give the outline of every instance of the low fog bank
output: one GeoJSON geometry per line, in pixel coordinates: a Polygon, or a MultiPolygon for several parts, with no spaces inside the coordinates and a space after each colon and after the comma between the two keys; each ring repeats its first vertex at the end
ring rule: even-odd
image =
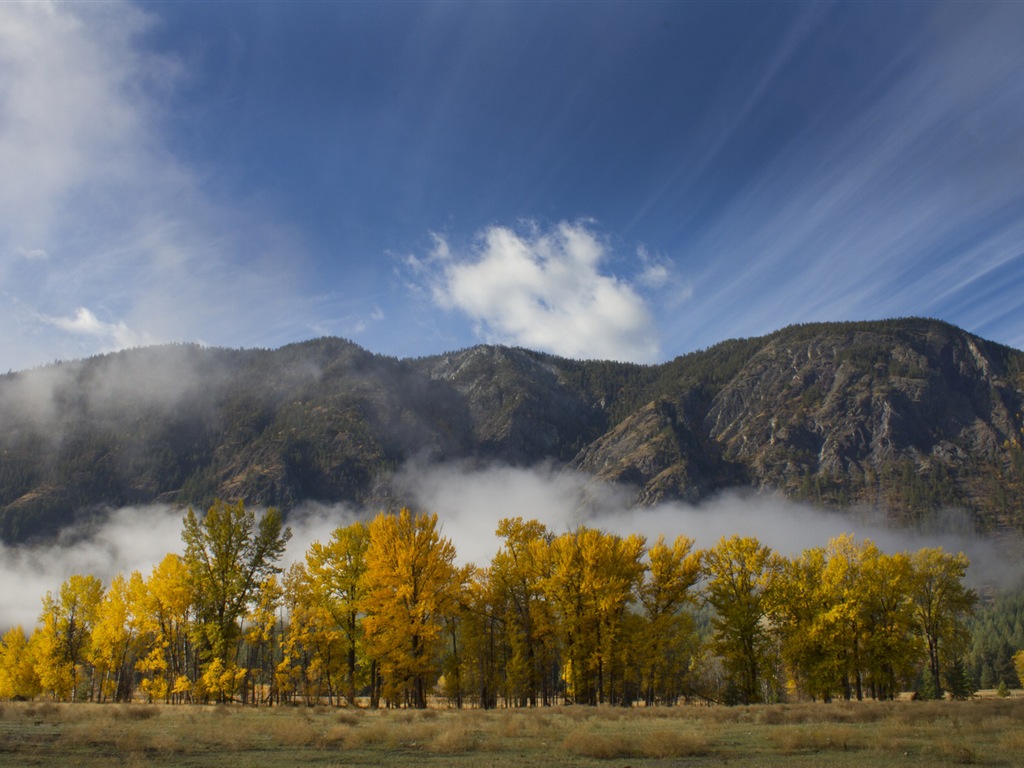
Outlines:
{"type": "MultiPolygon", "coordinates": [[[[847,532],[859,540],[870,539],[886,552],[909,551],[938,545],[951,552],[964,551],[971,558],[970,585],[992,584],[1016,585],[1024,575],[1020,541],[996,543],[973,534],[966,516],[948,512],[939,525],[939,533],[923,535],[888,524],[879,514],[864,510],[840,513],[820,510],[772,496],[739,491],[726,493],[700,504],[667,503],[651,508],[630,507],[630,489],[597,483],[590,476],[562,471],[549,465],[526,469],[503,466],[475,467],[461,464],[431,465],[409,463],[395,475],[396,498],[410,508],[438,513],[444,535],[453,540],[460,562],[487,565],[501,544],[495,534],[499,519],[507,517],[537,518],[557,535],[583,524],[622,535],[641,534],[652,544],[661,534],[670,540],[681,534],[694,538],[699,549],[711,548],[725,535],[753,536],[779,553],[791,557],[847,532]]],[[[63,531],[55,544],[22,548],[0,547],[0,629],[20,624],[27,629],[37,624],[43,596],[75,573],[92,573],[108,584],[114,575],[139,570],[145,577],[168,552],[182,553],[182,510],[164,504],[114,509],[102,522],[63,531]]],[[[326,541],[335,528],[372,517],[378,510],[309,502],[292,511],[287,520],[293,534],[283,562],[284,568],[303,557],[312,541],[326,541]]]]}
{"type": "Polygon", "coordinates": [[[136,569],[145,574],[169,552],[181,552],[182,512],[166,504],[123,508],[111,511],[103,522],[95,522],[87,526],[64,529],[54,544],[20,547],[0,546],[0,582],[5,586],[0,595],[0,627],[5,628],[20,624],[28,631],[37,623],[45,594],[49,591],[55,592],[72,574],[92,574],[102,579],[106,586],[118,572],[129,573],[136,569]]]}
{"type": "Polygon", "coordinates": [[[712,548],[724,536],[752,536],[788,558],[807,549],[826,545],[829,540],[847,532],[859,540],[869,539],[888,553],[934,547],[967,554],[972,562],[969,576],[972,586],[987,584],[1016,585],[1024,576],[1020,554],[1024,547],[1019,539],[996,541],[975,535],[969,515],[949,509],[932,522],[935,532],[924,534],[894,525],[876,510],[827,511],[787,500],[779,496],[740,490],[723,493],[696,505],[670,501],[653,507],[632,507],[633,492],[628,488],[597,483],[588,475],[555,470],[551,465],[527,469],[505,467],[469,468],[451,465],[439,467],[407,465],[396,478],[415,500],[417,508],[436,511],[463,562],[488,563],[500,544],[494,533],[500,518],[516,516],[538,519],[557,535],[582,524],[623,535],[642,534],[651,544],[662,534],[669,541],[682,534],[693,538],[698,549],[712,548]]]}

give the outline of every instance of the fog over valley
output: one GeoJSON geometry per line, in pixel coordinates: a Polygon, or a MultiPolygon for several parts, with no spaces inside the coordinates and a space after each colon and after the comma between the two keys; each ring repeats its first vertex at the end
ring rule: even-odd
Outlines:
{"type": "MultiPolygon", "coordinates": [[[[556,535],[583,525],[621,535],[640,534],[652,545],[661,534],[670,541],[679,534],[693,538],[697,549],[712,548],[723,536],[753,536],[784,556],[794,556],[809,548],[825,546],[833,537],[849,532],[859,540],[870,539],[888,553],[941,545],[948,552],[964,551],[972,560],[968,579],[972,586],[992,585],[1016,586],[1024,571],[1020,558],[1003,555],[1010,547],[973,535],[964,516],[951,512],[943,531],[922,534],[892,526],[875,513],[826,511],[773,496],[742,491],[725,492],[697,505],[674,502],[643,508],[631,507],[629,489],[602,483],[582,473],[560,471],[550,465],[528,469],[499,465],[476,469],[462,463],[435,465],[411,462],[396,472],[396,486],[409,495],[403,503],[417,511],[437,512],[444,536],[453,542],[460,562],[486,566],[501,544],[495,533],[499,519],[507,517],[536,518],[556,535]]],[[[113,575],[139,570],[145,578],[166,553],[183,551],[181,536],[183,510],[169,505],[153,504],[115,509],[87,524],[65,529],[53,543],[25,547],[0,546],[0,627],[35,626],[46,591],[55,591],[71,574],[93,574],[108,585],[113,575]]],[[[298,505],[286,518],[293,534],[281,567],[302,559],[312,541],[326,541],[335,528],[372,517],[381,510],[311,502],[298,505]]]]}

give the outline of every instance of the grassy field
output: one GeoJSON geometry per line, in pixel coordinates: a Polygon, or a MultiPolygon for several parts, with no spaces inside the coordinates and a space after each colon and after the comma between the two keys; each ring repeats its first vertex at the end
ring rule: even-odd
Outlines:
{"type": "Polygon", "coordinates": [[[1024,698],[947,702],[876,702],[784,705],[728,708],[687,707],[625,710],[606,708],[566,707],[533,710],[459,711],[438,709],[377,711],[318,708],[257,709],[225,706],[196,706],[6,703],[0,710],[0,765],[7,767],[51,765],[72,766],[292,767],[391,766],[632,766],[765,766],[1024,765],[1024,698]]]}

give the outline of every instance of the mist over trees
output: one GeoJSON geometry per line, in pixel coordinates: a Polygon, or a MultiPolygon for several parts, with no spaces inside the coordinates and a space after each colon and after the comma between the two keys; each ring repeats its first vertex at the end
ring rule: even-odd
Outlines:
{"type": "Polygon", "coordinates": [[[979,597],[964,585],[967,557],[934,548],[889,554],[847,535],[787,559],[752,537],[731,536],[702,551],[686,536],[653,542],[582,525],[558,535],[536,520],[506,517],[496,526],[500,547],[488,564],[458,566],[456,548],[440,529],[437,516],[404,509],[337,528],[284,573],[278,563],[290,534],[273,508],[258,517],[242,505],[217,502],[201,517],[189,510],[183,530],[184,555],[169,554],[148,574],[117,575],[106,588],[94,575],[75,575],[43,598],[39,624],[29,633],[17,626],[0,639],[0,697],[55,700],[280,703],[423,707],[436,700],[455,706],[538,706],[559,703],[672,705],[688,699],[743,704],[803,699],[893,698],[904,689],[966,698],[975,688],[971,624],[979,597]]]}

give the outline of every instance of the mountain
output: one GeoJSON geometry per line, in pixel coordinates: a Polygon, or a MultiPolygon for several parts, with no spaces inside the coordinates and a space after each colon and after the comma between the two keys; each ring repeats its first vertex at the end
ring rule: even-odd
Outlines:
{"type": "Polygon", "coordinates": [[[734,486],[770,490],[827,507],[872,506],[907,524],[928,528],[944,509],[959,508],[972,515],[978,530],[990,533],[1023,526],[1024,491],[1024,354],[931,319],[793,326],[761,338],[729,341],[657,366],[570,360],[522,349],[482,346],[441,355],[403,360],[375,355],[346,340],[325,338],[270,350],[230,350],[181,345],[142,348],[0,376],[0,540],[10,543],[53,537],[62,526],[90,519],[111,507],[158,502],[205,507],[215,496],[290,509],[304,500],[384,506],[392,502],[391,474],[407,460],[498,462],[524,467],[549,461],[632,489],[640,506],[673,499],[696,501],[734,486]]]}

